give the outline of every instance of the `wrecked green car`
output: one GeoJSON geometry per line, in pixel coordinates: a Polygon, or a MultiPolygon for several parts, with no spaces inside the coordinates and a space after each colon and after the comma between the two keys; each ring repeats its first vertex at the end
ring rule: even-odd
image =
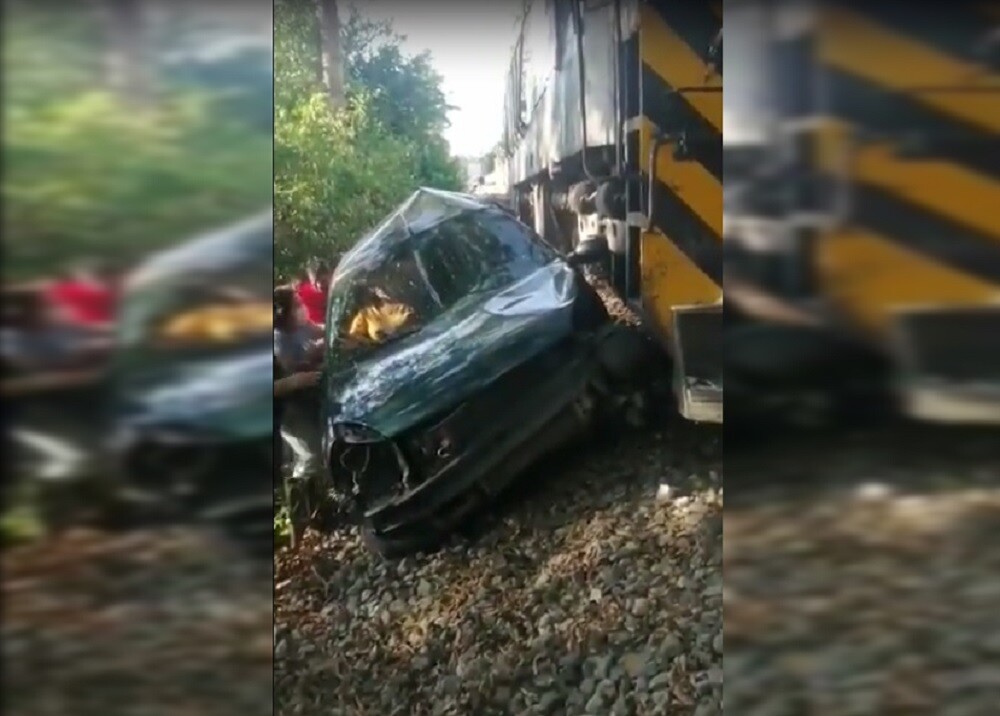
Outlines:
{"type": "Polygon", "coordinates": [[[323,458],[337,490],[351,498],[362,520],[363,535],[369,547],[387,557],[431,548],[477,508],[495,497],[538,458],[593,428],[599,416],[613,410],[640,357],[636,335],[615,329],[597,292],[584,280],[577,266],[600,256],[562,256],[503,208],[468,196],[422,188],[341,259],[332,281],[328,306],[323,397],[323,458]]]}
{"type": "Polygon", "coordinates": [[[207,521],[221,526],[237,537],[270,549],[273,538],[273,431],[272,290],[273,238],[271,211],[150,258],[126,279],[113,372],[111,451],[130,503],[149,517],[207,521]]]}

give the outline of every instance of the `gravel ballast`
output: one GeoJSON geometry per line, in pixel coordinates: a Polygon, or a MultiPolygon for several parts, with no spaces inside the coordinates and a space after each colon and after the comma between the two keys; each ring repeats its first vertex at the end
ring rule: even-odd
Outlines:
{"type": "Polygon", "coordinates": [[[899,715],[988,716],[1000,713],[1000,562],[1000,441],[996,431],[897,426],[861,433],[796,438],[786,434],[766,448],[741,453],[726,449],[728,503],[725,513],[725,665],[727,712],[750,716],[814,713],[829,716],[899,715]]]}
{"type": "Polygon", "coordinates": [[[78,530],[6,551],[3,556],[3,692],[5,712],[17,716],[265,716],[272,713],[272,577],[270,563],[251,563],[213,532],[184,528],[169,528],[122,534],[78,530]]]}
{"type": "Polygon", "coordinates": [[[721,584],[721,447],[717,433],[679,425],[674,431],[629,436],[613,446],[581,448],[548,461],[527,482],[545,484],[512,498],[497,524],[473,542],[459,538],[439,553],[387,563],[365,551],[354,528],[328,535],[310,535],[296,551],[282,552],[277,559],[275,681],[277,714],[700,714],[719,714],[722,687],[721,584]]]}

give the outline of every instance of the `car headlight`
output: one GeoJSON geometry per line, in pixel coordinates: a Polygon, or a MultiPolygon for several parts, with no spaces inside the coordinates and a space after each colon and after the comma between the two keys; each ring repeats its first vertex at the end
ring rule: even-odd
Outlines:
{"type": "Polygon", "coordinates": [[[211,343],[230,343],[265,334],[272,329],[273,311],[269,302],[254,302],[232,305],[225,304],[204,306],[175,315],[162,322],[156,334],[160,341],[170,344],[211,343]]]}

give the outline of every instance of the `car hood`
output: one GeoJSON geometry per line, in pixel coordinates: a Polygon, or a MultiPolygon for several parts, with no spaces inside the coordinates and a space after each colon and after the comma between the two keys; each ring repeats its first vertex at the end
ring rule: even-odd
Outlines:
{"type": "Polygon", "coordinates": [[[192,439],[223,440],[249,439],[268,436],[273,430],[273,358],[269,351],[258,349],[237,354],[161,364],[131,376],[120,388],[116,423],[132,429],[169,429],[192,435],[192,439]]]}
{"type": "Polygon", "coordinates": [[[573,332],[572,307],[578,289],[576,272],[559,260],[544,267],[511,286],[486,295],[470,296],[423,330],[386,347],[386,351],[358,364],[347,377],[334,377],[328,381],[325,420],[328,430],[338,423],[360,424],[390,438],[475,394],[501,376],[573,332]]]}

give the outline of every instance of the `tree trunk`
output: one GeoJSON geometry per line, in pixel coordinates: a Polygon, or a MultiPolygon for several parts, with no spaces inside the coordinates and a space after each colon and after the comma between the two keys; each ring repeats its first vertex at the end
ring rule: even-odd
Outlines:
{"type": "Polygon", "coordinates": [[[315,53],[315,62],[313,68],[315,75],[316,86],[326,87],[325,72],[325,60],[323,38],[322,22],[320,8],[321,3],[314,0],[316,7],[315,17],[316,21],[313,26],[314,34],[313,38],[315,53]]]}
{"type": "Polygon", "coordinates": [[[336,0],[316,0],[316,5],[320,37],[320,52],[322,68],[323,82],[329,95],[331,105],[335,110],[344,106],[346,102],[344,64],[341,45],[340,22],[336,0]]]}
{"type": "Polygon", "coordinates": [[[106,37],[105,69],[107,85],[130,105],[145,106],[151,104],[155,96],[153,62],[149,49],[150,41],[148,23],[143,0],[102,0],[106,37]]]}

